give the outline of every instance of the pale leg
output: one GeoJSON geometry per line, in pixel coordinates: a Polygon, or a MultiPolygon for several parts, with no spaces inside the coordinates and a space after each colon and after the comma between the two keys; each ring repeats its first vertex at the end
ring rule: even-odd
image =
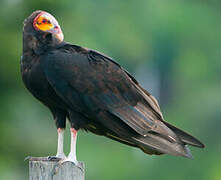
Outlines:
{"type": "Polygon", "coordinates": [[[77,131],[73,128],[70,129],[71,133],[71,143],[70,152],[66,160],[65,158],[65,161],[70,161],[76,163],[74,164],[78,164],[78,162],[76,156],[76,147],[77,135],[77,131]]]}
{"type": "Polygon", "coordinates": [[[64,129],[60,128],[57,129],[58,135],[58,139],[57,152],[56,157],[58,158],[65,159],[66,157],[63,150],[63,146],[64,134],[64,129]]]}

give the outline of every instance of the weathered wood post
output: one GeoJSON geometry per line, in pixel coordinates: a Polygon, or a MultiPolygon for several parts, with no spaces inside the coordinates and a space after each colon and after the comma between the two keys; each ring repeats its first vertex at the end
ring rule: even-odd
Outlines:
{"type": "Polygon", "coordinates": [[[48,158],[42,157],[33,157],[29,158],[29,180],[84,180],[85,173],[84,170],[84,165],[81,161],[77,167],[74,163],[70,162],[59,163],[59,161],[57,160],[48,160],[48,158]]]}

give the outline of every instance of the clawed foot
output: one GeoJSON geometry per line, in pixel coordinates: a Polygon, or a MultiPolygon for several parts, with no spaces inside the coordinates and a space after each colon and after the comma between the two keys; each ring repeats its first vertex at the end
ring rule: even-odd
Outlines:
{"type": "Polygon", "coordinates": [[[50,161],[58,161],[62,160],[62,158],[55,156],[49,156],[46,158],[50,161]]]}
{"type": "Polygon", "coordinates": [[[73,161],[68,159],[67,157],[66,159],[65,159],[58,161],[57,165],[55,166],[53,174],[57,174],[59,170],[64,164],[64,163],[68,163],[68,162],[72,163],[78,168],[82,171],[80,172],[84,172],[84,168],[82,163],[80,163],[77,161],[73,162],[73,161]]]}
{"type": "Polygon", "coordinates": [[[23,160],[25,161],[29,160],[30,161],[60,161],[66,159],[66,155],[65,157],[52,156],[42,157],[36,157],[28,156],[23,160]]]}
{"type": "Polygon", "coordinates": [[[55,156],[48,156],[47,159],[51,161],[58,161],[66,159],[66,156],[63,154],[58,154],[55,156]]]}
{"type": "Polygon", "coordinates": [[[77,160],[70,157],[68,157],[64,159],[59,161],[59,163],[58,161],[59,165],[61,165],[67,162],[71,162],[72,163],[76,166],[82,171],[85,169],[81,166],[83,165],[77,161],[77,160]]]}
{"type": "Polygon", "coordinates": [[[68,157],[69,158],[66,158],[60,161],[59,163],[64,164],[62,163],[69,162],[70,162],[76,165],[78,165],[79,164],[77,160],[74,160],[68,157]]]}

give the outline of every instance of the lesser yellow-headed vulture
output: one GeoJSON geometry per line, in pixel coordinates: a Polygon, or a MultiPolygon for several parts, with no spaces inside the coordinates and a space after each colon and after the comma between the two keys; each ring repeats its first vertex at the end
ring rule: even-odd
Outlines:
{"type": "Polygon", "coordinates": [[[35,11],[24,21],[23,38],[23,54],[21,60],[21,70],[23,82],[32,95],[48,107],[53,115],[57,127],[58,137],[58,145],[56,157],[67,161],[71,161],[77,164],[76,153],[76,145],[77,131],[81,129],[116,140],[127,145],[139,148],[144,152],[148,154],[167,154],[188,157],[192,157],[187,145],[189,145],[201,148],[205,146],[201,142],[192,136],[164,121],[160,108],[156,99],[149,93],[139,85],[135,78],[131,75],[115,61],[111,58],[99,52],[76,45],[73,45],[64,41],[62,31],[56,19],[50,14],[44,11],[35,11]],[[63,150],[63,135],[66,123],[66,117],[71,125],[71,151],[66,159],[63,150]]]}

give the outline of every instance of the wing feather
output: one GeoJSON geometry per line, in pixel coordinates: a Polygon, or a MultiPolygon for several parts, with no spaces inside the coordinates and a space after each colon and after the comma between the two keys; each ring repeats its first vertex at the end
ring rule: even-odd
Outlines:
{"type": "Polygon", "coordinates": [[[87,125],[89,130],[98,134],[102,134],[106,136],[126,144],[141,148],[144,152],[158,154],[165,153],[190,157],[190,155],[185,147],[185,143],[201,147],[201,144],[190,136],[164,122],[160,108],[156,99],[138,84],[135,78],[122,68],[119,64],[109,57],[92,50],[85,49],[79,46],[65,44],[49,53],[44,62],[44,72],[49,82],[59,96],[68,104],[70,109],[79,112],[91,120],[87,125]],[[175,132],[179,133],[177,136],[175,132]]]}
{"type": "MultiPolygon", "coordinates": [[[[157,101],[147,92],[142,89],[134,78],[117,63],[108,57],[95,51],[91,51],[77,46],[65,45],[64,47],[60,47],[57,51],[49,54],[46,62],[45,63],[45,73],[50,83],[61,98],[78,112],[92,114],[95,116],[98,111],[108,111],[121,120],[136,132],[144,137],[149,131],[160,131],[157,127],[156,121],[162,117],[157,101]]],[[[105,119],[100,122],[105,124],[105,119]]]]}

